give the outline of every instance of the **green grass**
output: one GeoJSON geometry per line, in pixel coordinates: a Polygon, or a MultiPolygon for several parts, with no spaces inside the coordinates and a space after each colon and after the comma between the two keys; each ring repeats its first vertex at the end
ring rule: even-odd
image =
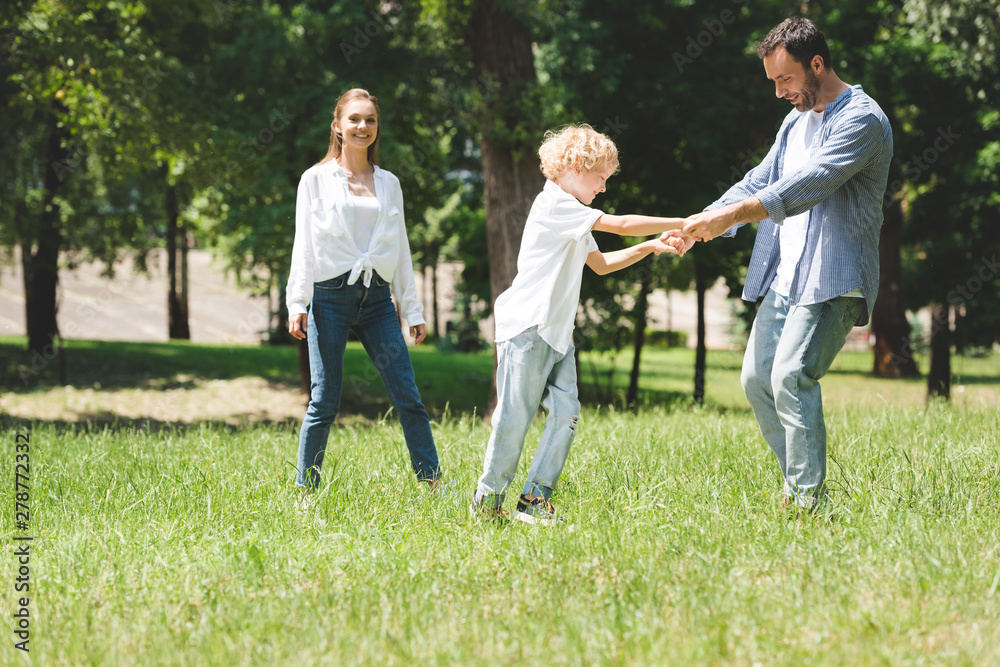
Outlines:
{"type": "MultiPolygon", "coordinates": [[[[394,664],[995,664],[1000,658],[1000,420],[990,368],[967,370],[967,390],[955,404],[923,406],[920,383],[871,380],[862,356],[845,355],[827,379],[830,481],[838,514],[837,522],[790,521],[778,507],[780,480],[752,417],[738,394],[738,365],[728,353],[710,355],[709,404],[699,409],[680,399],[657,402],[690,389],[690,352],[671,350],[650,354],[644,371],[645,403],[636,414],[588,406],[554,502],[569,524],[558,529],[482,524],[468,516],[468,496],[478,475],[489,430],[479,417],[453,408],[436,412],[435,435],[452,493],[432,497],[414,483],[395,417],[347,423],[332,433],[317,507],[297,514],[291,485],[298,424],[71,424],[4,420],[7,509],[0,517],[7,623],[13,611],[13,460],[14,430],[30,431],[32,466],[32,662],[45,665],[394,664]]],[[[153,348],[73,343],[70,359],[89,357],[97,370],[121,364],[120,382],[141,387],[156,377],[130,379],[129,367],[186,376],[203,364],[225,377],[275,368],[277,381],[294,382],[294,354],[241,348],[223,365],[221,348],[182,346],[145,358],[153,348]]],[[[441,408],[439,389],[469,384],[460,377],[490,369],[490,356],[450,357],[415,349],[418,379],[441,408]]],[[[541,428],[534,423],[515,486],[521,483],[541,428]]],[[[6,378],[3,391],[35,399],[56,389],[22,389],[6,378]]],[[[18,663],[9,633],[0,663],[18,663]]]]}

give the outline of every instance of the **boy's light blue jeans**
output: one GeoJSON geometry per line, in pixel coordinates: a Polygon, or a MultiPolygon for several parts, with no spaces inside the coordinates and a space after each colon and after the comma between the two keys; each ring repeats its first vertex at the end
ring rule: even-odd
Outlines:
{"type": "Polygon", "coordinates": [[[575,435],[580,411],[577,389],[577,377],[573,346],[564,354],[557,354],[538,334],[536,326],[498,344],[497,391],[499,401],[492,417],[492,430],[486,453],[483,473],[479,480],[475,498],[480,507],[500,508],[515,474],[527,433],[540,405],[546,410],[547,414],[543,433],[533,459],[522,494],[549,499],[555,489],[575,435]]]}
{"type": "Polygon", "coordinates": [[[787,298],[769,290],[762,302],[753,325],[743,363],[741,381],[762,433],[775,456],[785,481],[785,492],[799,507],[810,508],[825,499],[826,455],[826,434],[819,380],[825,375],[866,305],[865,299],[842,296],[823,303],[803,306],[789,306],[787,298]]]}
{"type": "MultiPolygon", "coordinates": [[[[315,489],[319,484],[329,431],[339,411],[344,378],[343,362],[349,331],[354,330],[377,369],[387,390],[390,400],[400,419],[413,468],[418,479],[435,479],[441,476],[436,448],[431,431],[428,415],[420,398],[405,340],[402,335],[388,283],[374,273],[369,288],[360,281],[348,286],[346,274],[316,284],[308,318],[307,332],[311,378],[311,398],[300,432],[296,486],[315,489]]],[[[370,384],[365,378],[351,377],[352,386],[370,384]]]]}

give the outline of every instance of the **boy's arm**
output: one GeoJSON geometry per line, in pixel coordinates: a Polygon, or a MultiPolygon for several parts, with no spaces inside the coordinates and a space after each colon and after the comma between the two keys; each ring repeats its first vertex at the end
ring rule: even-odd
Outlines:
{"type": "Polygon", "coordinates": [[[586,265],[599,275],[605,275],[609,273],[632,265],[652,253],[658,255],[664,252],[675,254],[680,254],[676,248],[663,242],[662,240],[657,238],[640,243],[633,246],[612,252],[604,253],[598,250],[591,252],[587,257],[586,265]]]}
{"type": "Polygon", "coordinates": [[[624,236],[646,236],[683,228],[686,220],[682,218],[672,218],[648,216],[631,214],[627,215],[620,215],[603,214],[594,225],[593,230],[613,233],[624,236]]]}

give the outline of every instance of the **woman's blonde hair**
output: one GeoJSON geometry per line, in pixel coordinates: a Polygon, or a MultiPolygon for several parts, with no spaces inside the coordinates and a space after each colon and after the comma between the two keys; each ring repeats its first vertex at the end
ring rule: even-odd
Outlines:
{"type": "Polygon", "coordinates": [[[540,165],[541,171],[547,179],[553,180],[577,166],[584,172],[590,172],[605,166],[610,166],[613,174],[618,171],[619,164],[617,147],[609,137],[596,131],[588,124],[568,125],[557,131],[548,130],[539,149],[540,165]]]}
{"type": "Polygon", "coordinates": [[[331,133],[330,142],[327,154],[318,164],[323,164],[339,158],[343,149],[342,137],[337,133],[335,128],[342,118],[344,108],[350,102],[356,99],[370,100],[375,107],[376,113],[376,121],[380,123],[376,133],[375,141],[368,147],[367,154],[368,161],[374,165],[378,165],[378,148],[381,135],[380,114],[377,98],[363,89],[355,88],[347,91],[340,96],[333,110],[333,120],[331,124],[331,133]]]}

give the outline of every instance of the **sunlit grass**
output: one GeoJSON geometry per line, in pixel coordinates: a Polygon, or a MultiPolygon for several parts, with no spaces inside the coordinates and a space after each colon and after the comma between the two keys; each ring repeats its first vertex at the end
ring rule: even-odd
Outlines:
{"type": "MultiPolygon", "coordinates": [[[[745,413],[698,409],[646,409],[639,415],[585,410],[581,430],[554,501],[569,523],[560,529],[483,525],[468,516],[468,497],[479,471],[488,430],[478,418],[449,418],[434,429],[452,493],[431,497],[413,482],[395,419],[334,431],[316,510],[296,514],[291,484],[296,435],[292,426],[137,429],[59,429],[39,424],[31,430],[35,518],[33,657],[42,664],[473,664],[502,662],[668,664],[695,662],[776,663],[935,662],[986,664],[999,659],[1000,473],[997,468],[1000,419],[996,410],[878,408],[862,413],[835,409],[830,416],[831,480],[839,518],[835,524],[789,520],[778,506],[779,479],[751,420],[745,413]]],[[[11,536],[10,514],[3,514],[3,535],[11,536]]]]}
{"type": "MultiPolygon", "coordinates": [[[[968,361],[955,403],[924,405],[921,381],[879,381],[867,376],[868,355],[843,354],[825,383],[834,523],[790,519],[779,506],[780,478],[738,386],[739,354],[710,353],[706,406],[691,406],[692,354],[685,350],[650,350],[643,369],[643,398],[637,415],[616,407],[586,408],[554,502],[568,523],[557,529],[483,524],[468,515],[469,496],[480,471],[488,433],[467,378],[492,367],[489,355],[466,357],[416,349],[413,358],[429,404],[449,493],[432,496],[414,482],[397,419],[380,408],[333,429],[316,508],[299,514],[292,486],[298,419],[257,421],[254,411],[228,425],[213,417],[143,419],[142,401],[160,402],[170,391],[200,396],[197,369],[222,351],[186,345],[145,362],[162,377],[128,374],[148,350],[85,344],[70,359],[90,348],[91,382],[108,368],[121,368],[119,387],[77,386],[97,407],[117,396],[101,421],[4,419],[6,451],[13,452],[14,430],[30,432],[32,464],[32,660],[43,665],[394,664],[992,664],[1000,660],[1000,416],[991,359],[968,361]]],[[[232,393],[255,368],[274,369],[283,392],[295,392],[294,351],[245,348],[207,374],[218,386],[215,410],[247,411],[253,392],[232,393]]],[[[31,411],[69,392],[61,387],[18,388],[6,378],[4,401],[31,411]]],[[[1,549],[10,554],[15,527],[9,510],[0,517],[1,549]]],[[[533,424],[515,489],[519,488],[542,426],[533,424]]],[[[13,507],[13,456],[7,455],[9,482],[3,486],[7,508],[13,507]]],[[[0,569],[9,586],[15,575],[12,557],[0,569]]],[[[363,374],[364,354],[354,350],[350,361],[363,374]]]]}

